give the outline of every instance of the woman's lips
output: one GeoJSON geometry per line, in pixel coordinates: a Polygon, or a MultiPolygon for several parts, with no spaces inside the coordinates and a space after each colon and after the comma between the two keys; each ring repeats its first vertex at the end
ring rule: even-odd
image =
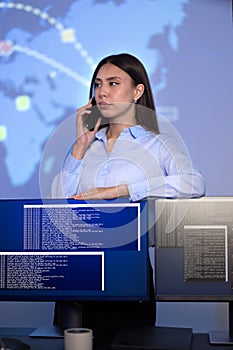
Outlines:
{"type": "Polygon", "coordinates": [[[101,109],[105,109],[109,108],[111,104],[105,102],[101,102],[98,104],[101,109]]]}

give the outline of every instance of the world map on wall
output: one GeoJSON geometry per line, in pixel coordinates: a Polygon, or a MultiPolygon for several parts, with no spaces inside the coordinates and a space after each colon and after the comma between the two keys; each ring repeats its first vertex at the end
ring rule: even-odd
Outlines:
{"type": "MultiPolygon", "coordinates": [[[[181,27],[186,16],[185,10],[190,0],[125,0],[105,1],[101,0],[53,1],[37,0],[39,1],[24,1],[0,1],[0,127],[0,152],[2,184],[0,188],[0,197],[31,197],[39,195],[38,178],[38,171],[44,146],[60,123],[88,100],[89,86],[93,70],[100,59],[109,54],[123,52],[128,52],[136,55],[144,62],[152,81],[152,87],[156,82],[156,91],[166,89],[166,80],[167,68],[164,63],[162,54],[154,42],[155,38],[167,31],[167,44],[173,52],[179,50],[179,37],[177,33],[177,28],[181,27]]],[[[51,172],[56,161],[55,155],[51,154],[44,164],[44,172],[51,172]]],[[[175,118],[175,111],[166,111],[171,118],[175,118]]]]}

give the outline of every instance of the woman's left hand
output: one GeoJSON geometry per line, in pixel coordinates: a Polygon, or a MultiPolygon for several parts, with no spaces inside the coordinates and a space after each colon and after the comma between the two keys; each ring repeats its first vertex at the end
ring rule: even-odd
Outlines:
{"type": "Polygon", "coordinates": [[[122,197],[129,197],[128,185],[117,185],[119,186],[109,187],[103,187],[93,188],[89,190],[82,193],[76,194],[68,198],[73,199],[79,200],[98,199],[112,199],[122,197]]]}

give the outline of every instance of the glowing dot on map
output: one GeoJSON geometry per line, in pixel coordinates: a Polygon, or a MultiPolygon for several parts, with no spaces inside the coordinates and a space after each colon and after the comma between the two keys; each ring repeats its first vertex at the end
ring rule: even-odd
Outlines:
{"type": "Polygon", "coordinates": [[[7,130],[6,126],[2,125],[0,125],[0,142],[4,141],[5,139],[6,141],[7,135],[7,130]]]}
{"type": "Polygon", "coordinates": [[[57,76],[57,72],[56,71],[52,71],[49,73],[49,77],[52,79],[53,79],[57,76]]]}
{"type": "Polygon", "coordinates": [[[1,41],[0,39],[0,56],[7,56],[12,54],[13,50],[13,42],[8,40],[9,41],[1,41]]]}
{"type": "Polygon", "coordinates": [[[78,50],[82,49],[82,47],[81,43],[78,42],[77,44],[76,42],[74,46],[76,50],[78,50]]]}
{"type": "Polygon", "coordinates": [[[17,110],[20,111],[27,111],[30,107],[30,97],[27,95],[20,95],[22,96],[18,96],[15,101],[16,107],[17,110]]]}
{"type": "Polygon", "coordinates": [[[70,28],[69,28],[62,30],[60,34],[61,38],[61,40],[65,43],[74,43],[76,39],[75,37],[75,33],[74,29],[70,28]]]}

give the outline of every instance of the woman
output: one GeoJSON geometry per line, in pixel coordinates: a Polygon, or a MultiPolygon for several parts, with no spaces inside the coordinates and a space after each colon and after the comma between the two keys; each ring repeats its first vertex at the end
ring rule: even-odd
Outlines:
{"type": "MultiPolygon", "coordinates": [[[[88,103],[77,111],[76,122],[76,139],[71,152],[66,158],[63,169],[53,182],[51,193],[52,197],[70,197],[78,200],[101,199],[111,199],[121,197],[127,197],[134,202],[150,196],[175,198],[182,197],[198,197],[203,195],[205,190],[203,177],[193,166],[188,154],[183,147],[177,144],[176,140],[167,135],[162,135],[159,131],[152,91],[146,71],[142,63],[134,56],[125,53],[106,57],[99,63],[94,72],[90,88],[90,99],[88,103]],[[88,122],[95,120],[92,128],[88,128],[88,122]]],[[[147,303],[124,303],[123,308],[121,303],[105,307],[97,305],[85,305],[85,315],[89,314],[85,325],[91,328],[99,327],[105,329],[109,324],[109,317],[115,321],[113,327],[136,324],[155,325],[155,310],[154,291],[152,287],[151,292],[151,301],[147,303]],[[102,322],[96,321],[92,313],[102,315],[102,322]]],[[[150,275],[152,280],[152,269],[150,275]]]]}
{"type": "Polygon", "coordinates": [[[154,101],[147,73],[142,63],[135,57],[129,54],[119,54],[104,58],[98,65],[93,75],[90,88],[90,99],[88,104],[78,109],[76,123],[76,141],[65,162],[63,170],[52,183],[51,197],[69,197],[77,199],[109,199],[121,197],[128,197],[133,201],[140,200],[149,196],[172,198],[187,197],[198,197],[203,195],[205,191],[204,180],[201,174],[194,167],[187,152],[176,140],[166,135],[160,134],[157,121],[154,101]],[[86,120],[94,120],[97,114],[96,123],[90,131],[87,126],[86,120]]]}

